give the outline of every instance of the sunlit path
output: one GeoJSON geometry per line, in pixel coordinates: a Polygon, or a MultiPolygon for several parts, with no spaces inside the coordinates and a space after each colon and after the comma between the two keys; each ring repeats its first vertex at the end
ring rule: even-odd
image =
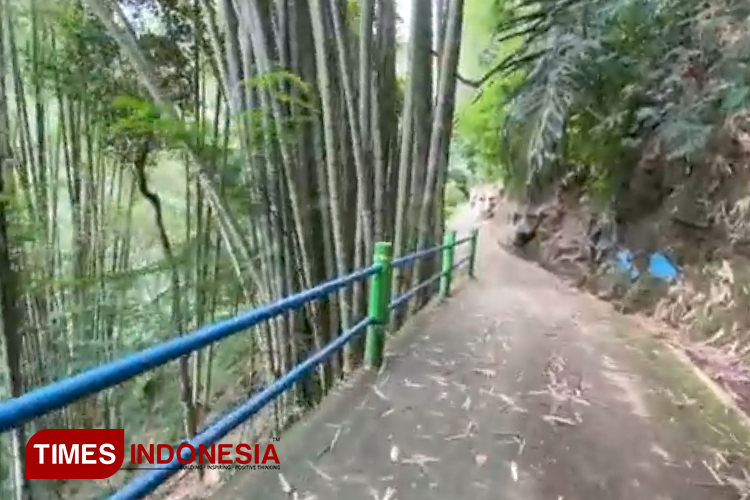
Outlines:
{"type": "Polygon", "coordinates": [[[499,250],[486,238],[477,263],[484,271],[475,282],[464,282],[451,300],[417,317],[389,347],[388,367],[380,375],[366,374],[324,403],[318,413],[283,436],[279,448],[281,473],[252,471],[237,477],[213,498],[225,500],[303,498],[354,500],[410,500],[475,498],[520,500],[595,499],[622,500],[647,499],[736,500],[734,488],[717,486],[710,469],[716,458],[715,450],[734,430],[718,436],[713,428],[737,428],[730,417],[715,417],[716,401],[668,351],[639,331],[634,322],[611,311],[609,307],[562,285],[554,277],[499,250]],[[675,398],[701,402],[690,406],[675,404],[675,398]]]}

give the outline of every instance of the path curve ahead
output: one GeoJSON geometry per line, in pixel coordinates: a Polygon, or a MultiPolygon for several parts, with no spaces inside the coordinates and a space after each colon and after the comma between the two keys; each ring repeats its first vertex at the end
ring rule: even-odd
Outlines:
{"type": "Polygon", "coordinates": [[[389,346],[390,354],[381,375],[367,374],[324,402],[319,412],[282,436],[279,451],[283,481],[277,471],[247,471],[236,477],[214,497],[220,500],[305,498],[323,500],[506,500],[731,500],[739,498],[736,489],[715,484],[717,451],[736,450],[748,442],[746,430],[724,411],[715,398],[670,351],[639,330],[635,322],[613,312],[609,306],[567,287],[552,275],[501,250],[488,234],[480,234],[476,280],[461,283],[453,297],[415,318],[389,346]]]}

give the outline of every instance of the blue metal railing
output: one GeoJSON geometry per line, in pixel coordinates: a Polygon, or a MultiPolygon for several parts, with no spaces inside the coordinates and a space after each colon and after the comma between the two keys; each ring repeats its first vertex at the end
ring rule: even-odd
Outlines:
{"type": "MultiPolygon", "coordinates": [[[[218,323],[201,328],[188,335],[182,336],[34,390],[22,396],[0,403],[0,432],[4,432],[44,415],[67,406],[80,399],[113,387],[146,372],[294,309],[338,291],[352,284],[375,276],[383,269],[383,264],[374,264],[369,267],[319,285],[307,290],[218,323]]],[[[367,329],[375,320],[370,314],[284,375],[237,407],[214,421],[203,431],[187,442],[197,449],[199,445],[207,446],[218,441],[249,419],[273,400],[367,329]]],[[[469,237],[400,257],[391,261],[391,267],[398,268],[408,267],[418,260],[472,241],[472,250],[469,256],[434,275],[391,301],[387,307],[391,311],[406,303],[419,291],[434,283],[446,274],[468,262],[472,269],[476,239],[476,232],[469,237]]],[[[147,470],[134,478],[117,492],[110,496],[107,500],[138,500],[151,493],[179,470],[181,465],[176,456],[164,469],[147,470]]]]}

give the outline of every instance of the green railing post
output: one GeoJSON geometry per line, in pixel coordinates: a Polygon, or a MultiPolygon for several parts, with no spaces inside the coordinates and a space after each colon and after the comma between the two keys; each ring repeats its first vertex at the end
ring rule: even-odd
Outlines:
{"type": "Polygon", "coordinates": [[[371,368],[380,368],[383,358],[385,326],[388,322],[390,297],[392,248],[390,243],[384,242],[376,242],[374,248],[373,263],[382,265],[381,271],[371,277],[369,295],[369,309],[368,314],[372,321],[367,332],[365,348],[365,357],[366,365],[371,368]]]}
{"type": "Polygon", "coordinates": [[[472,235],[470,243],[470,253],[468,267],[468,275],[471,279],[475,277],[475,264],[476,254],[478,235],[478,229],[474,228],[472,231],[472,235]]]}
{"type": "Polygon", "coordinates": [[[444,247],[442,254],[442,266],[440,284],[440,296],[445,298],[450,296],[452,279],[452,275],[454,260],[454,256],[456,237],[456,231],[450,231],[445,234],[444,247]]]}

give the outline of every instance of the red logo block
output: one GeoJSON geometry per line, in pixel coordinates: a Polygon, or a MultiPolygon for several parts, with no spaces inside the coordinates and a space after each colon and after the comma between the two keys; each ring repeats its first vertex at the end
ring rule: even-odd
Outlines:
{"type": "Polygon", "coordinates": [[[105,479],[114,475],[122,466],[124,459],[124,429],[45,429],[34,434],[27,443],[25,450],[25,478],[30,479],[105,479]]]}

